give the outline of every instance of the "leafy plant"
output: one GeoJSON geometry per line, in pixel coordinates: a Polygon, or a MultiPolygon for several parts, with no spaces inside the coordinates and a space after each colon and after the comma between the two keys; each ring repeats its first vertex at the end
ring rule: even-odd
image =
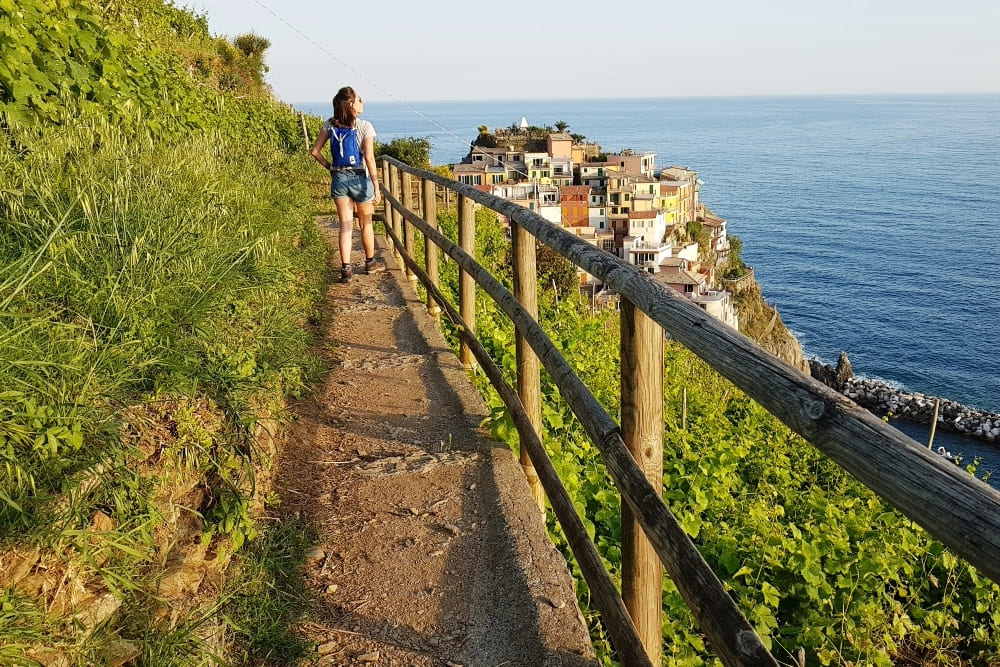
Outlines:
{"type": "MultiPolygon", "coordinates": [[[[801,646],[810,665],[853,664],[888,665],[904,661],[923,664],[991,664],[1000,658],[1000,587],[978,574],[777,420],[682,346],[671,341],[665,344],[664,498],[774,655],[792,662],[801,646]],[[687,389],[687,429],[681,428],[682,392],[687,389]]],[[[620,575],[620,498],[591,443],[546,373],[542,373],[543,441],[560,476],[614,578],[620,575]]],[[[541,326],[613,417],[619,410],[618,313],[589,314],[574,290],[557,300],[540,291],[541,326]]],[[[663,585],[665,662],[686,665],[713,664],[715,660],[673,583],[666,579],[663,585]]],[[[516,372],[513,329],[489,299],[477,299],[477,335],[513,385],[516,372]]],[[[477,217],[477,251],[481,262],[509,281],[505,246],[494,241],[497,226],[477,217]]],[[[478,383],[490,410],[489,426],[494,437],[517,449],[517,436],[506,409],[483,378],[478,383]]],[[[604,664],[614,662],[584,585],[577,592],[604,664]]],[[[450,267],[442,273],[442,283],[457,301],[457,279],[450,267]]],[[[454,239],[455,219],[451,211],[438,214],[442,229],[454,239]]],[[[550,517],[550,534],[564,552],[567,544],[550,517]]]]}

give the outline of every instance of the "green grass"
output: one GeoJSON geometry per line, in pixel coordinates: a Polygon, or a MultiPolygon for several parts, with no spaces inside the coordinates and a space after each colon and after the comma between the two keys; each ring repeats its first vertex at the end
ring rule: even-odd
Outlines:
{"type": "Polygon", "coordinates": [[[289,665],[313,652],[312,644],[292,632],[292,626],[304,613],[309,596],[299,572],[304,562],[307,549],[318,542],[315,530],[298,522],[284,522],[266,530],[245,550],[239,554],[233,568],[233,577],[224,596],[227,600],[223,612],[232,642],[231,658],[238,665],[289,665]]]}
{"type": "MultiPolygon", "coordinates": [[[[163,520],[154,498],[180,469],[199,476],[210,491],[206,506],[191,508],[207,517],[206,537],[229,536],[237,544],[254,533],[247,509],[255,483],[251,463],[260,463],[253,435],[260,417],[281,418],[285,398],[300,393],[319,367],[308,351],[307,321],[313,318],[322,292],[326,249],[314,224],[307,179],[309,160],[262,141],[254,144],[204,135],[165,145],[139,133],[125,134],[103,121],[80,122],[51,133],[12,129],[0,147],[0,548],[34,545],[61,555],[78,573],[102,582],[125,602],[119,615],[137,614],[147,601],[160,555],[155,535],[163,520]],[[97,538],[89,528],[97,511],[111,518],[115,528],[97,538]]],[[[203,623],[197,614],[168,632],[153,631],[119,617],[108,625],[125,638],[159,637],[144,643],[146,664],[164,664],[152,653],[185,653],[176,647],[196,641],[203,623]]],[[[60,640],[72,645],[80,638],[26,600],[8,600],[12,616],[35,617],[29,610],[41,611],[49,646],[60,640]]],[[[28,625],[0,623],[0,650],[13,653],[28,625]]]]}

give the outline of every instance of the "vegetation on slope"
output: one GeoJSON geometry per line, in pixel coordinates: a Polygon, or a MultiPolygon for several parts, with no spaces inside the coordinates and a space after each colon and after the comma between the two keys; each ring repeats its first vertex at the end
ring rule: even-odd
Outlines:
{"type": "MultiPolygon", "coordinates": [[[[808,665],[996,664],[1000,659],[1000,588],[959,559],[782,424],[681,345],[667,341],[665,352],[664,498],[779,661],[793,663],[802,647],[808,665]],[[687,389],[687,429],[681,427],[682,391],[687,389]]],[[[543,429],[545,445],[614,578],[620,576],[620,499],[597,453],[549,377],[543,372],[543,429]]],[[[618,313],[589,314],[577,296],[543,290],[540,302],[542,324],[562,352],[613,417],[619,409],[618,313]]],[[[663,588],[665,663],[673,665],[703,665],[717,662],[671,581],[665,577],[663,588]]],[[[513,328],[491,300],[477,299],[477,334],[513,384],[516,371],[513,328]]],[[[477,252],[478,260],[509,284],[510,272],[507,246],[491,212],[477,210],[477,252]]],[[[490,426],[495,437],[517,449],[516,431],[498,396],[479,378],[492,414],[490,426]]],[[[615,664],[582,580],[578,575],[580,599],[606,664],[615,664]]],[[[456,239],[455,212],[443,210],[437,218],[446,234],[456,239]]],[[[442,283],[458,301],[453,262],[442,270],[442,283]]],[[[568,555],[568,548],[556,524],[550,523],[552,537],[568,555]]]]}
{"type": "MultiPolygon", "coordinates": [[[[310,167],[297,117],[261,87],[266,39],[249,34],[232,41],[209,35],[205,18],[157,0],[21,0],[0,2],[0,326],[0,616],[0,662],[7,664],[106,664],[130,657],[137,664],[201,664],[225,655],[228,645],[253,647],[238,600],[246,590],[229,584],[218,599],[230,555],[259,533],[250,511],[263,500],[256,465],[274,454],[268,432],[279,418],[285,397],[301,391],[316,365],[307,352],[306,327],[321,293],[326,253],[312,218],[313,204],[303,176],[310,167]]],[[[264,556],[244,560],[247,587],[266,573],[264,556]]],[[[259,545],[276,543],[265,533],[259,545]]]]}

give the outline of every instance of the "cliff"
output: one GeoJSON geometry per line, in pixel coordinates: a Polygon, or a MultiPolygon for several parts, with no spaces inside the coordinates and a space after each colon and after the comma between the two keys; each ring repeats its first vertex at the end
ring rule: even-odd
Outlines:
{"type": "Polygon", "coordinates": [[[725,288],[732,294],[740,322],[740,331],[776,356],[803,372],[809,374],[809,365],[805,358],[800,344],[785,326],[776,308],[765,301],[758,283],[756,282],[751,268],[741,279],[724,281],[725,288]]]}

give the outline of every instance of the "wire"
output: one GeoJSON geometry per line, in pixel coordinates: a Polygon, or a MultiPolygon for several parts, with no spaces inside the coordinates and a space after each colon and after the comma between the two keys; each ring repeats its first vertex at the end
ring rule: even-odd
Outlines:
{"type": "MultiPolygon", "coordinates": [[[[403,100],[398,99],[389,91],[370,79],[352,65],[346,62],[306,34],[260,0],[253,0],[253,2],[269,13],[294,32],[374,88],[378,90],[417,116],[446,133],[461,143],[468,145],[473,153],[478,148],[475,144],[464,139],[416,109],[403,100]]],[[[480,150],[481,154],[486,155],[495,161],[495,165],[503,164],[496,156],[480,150]]],[[[509,170],[528,178],[528,174],[516,169],[509,170]]]]}

